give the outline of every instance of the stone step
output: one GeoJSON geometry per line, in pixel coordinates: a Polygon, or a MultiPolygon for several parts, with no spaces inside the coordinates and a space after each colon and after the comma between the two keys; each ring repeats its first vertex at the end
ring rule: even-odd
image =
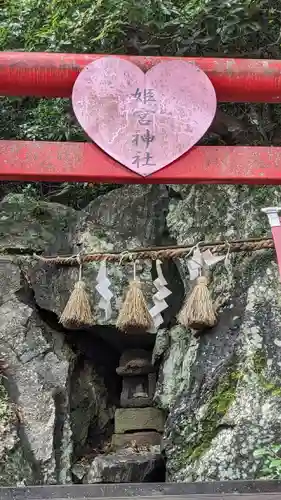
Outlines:
{"type": "Polygon", "coordinates": [[[125,447],[131,444],[138,446],[153,446],[160,445],[162,436],[157,432],[133,432],[135,433],[123,434],[113,434],[112,439],[112,445],[117,448],[125,447]]]}
{"type": "Polygon", "coordinates": [[[162,433],[164,429],[164,423],[165,421],[163,413],[160,409],[152,407],[148,407],[144,408],[122,408],[116,409],[115,414],[115,434],[123,434],[129,431],[156,431],[162,433]]]}
{"type": "Polygon", "coordinates": [[[157,477],[161,476],[160,480],[165,481],[165,465],[164,460],[160,452],[148,451],[134,452],[130,449],[123,449],[107,455],[98,455],[93,461],[87,474],[83,480],[83,483],[89,484],[98,483],[139,483],[153,481],[153,475],[157,477]]]}

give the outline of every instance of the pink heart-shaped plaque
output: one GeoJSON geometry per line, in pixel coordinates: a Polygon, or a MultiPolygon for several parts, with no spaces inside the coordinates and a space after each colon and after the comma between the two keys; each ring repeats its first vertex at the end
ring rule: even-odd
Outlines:
{"type": "Polygon", "coordinates": [[[217,102],[214,88],[207,75],[194,64],[179,60],[162,62],[153,67],[145,73],[136,65],[117,57],[102,57],[87,66],[79,75],[73,87],[72,101],[75,114],[80,124],[91,139],[110,156],[133,171],[143,176],[150,175],[171,163],[194,146],[209,128],[215,115],[217,102]]]}

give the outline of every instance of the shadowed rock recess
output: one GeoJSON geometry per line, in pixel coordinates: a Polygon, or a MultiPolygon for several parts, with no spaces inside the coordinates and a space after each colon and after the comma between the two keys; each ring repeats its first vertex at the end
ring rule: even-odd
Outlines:
{"type": "MultiPolygon", "coordinates": [[[[196,339],[191,332],[177,325],[175,318],[189,285],[185,259],[163,263],[163,271],[172,293],[167,300],[169,307],[164,314],[164,323],[157,334],[124,335],[114,327],[126,286],[133,273],[132,264],[108,263],[108,273],[114,295],[112,320],[108,323],[97,306],[99,297],[95,289],[98,264],[90,263],[85,266],[84,276],[97,323],[91,328],[70,331],[59,326],[58,319],[77,278],[77,268],[43,265],[33,258],[33,252],[50,255],[113,250],[123,251],[129,248],[253,237],[269,234],[268,222],[260,212],[261,207],[281,204],[281,188],[213,186],[128,186],[119,188],[97,198],[81,212],[60,204],[34,200],[23,195],[10,195],[1,201],[0,314],[0,486],[16,485],[146,481],[165,481],[164,455],[167,481],[189,481],[251,479],[258,477],[261,465],[252,451],[267,444],[279,442],[281,431],[281,295],[275,254],[273,250],[233,255],[227,270],[221,262],[213,269],[211,287],[214,298],[224,298],[218,325],[196,339]],[[146,444],[140,445],[144,429],[136,427],[138,442],[130,442],[129,434],[116,434],[116,415],[138,411],[134,408],[120,410],[122,379],[115,373],[124,350],[141,348],[151,353],[157,376],[153,415],[162,409],[158,423],[147,429],[146,444]],[[158,431],[163,431],[163,414],[166,418],[161,448],[157,443],[158,431]]],[[[138,263],[137,273],[143,282],[148,305],[152,306],[153,282],[157,274],[153,263],[148,261],[138,263]]]]}

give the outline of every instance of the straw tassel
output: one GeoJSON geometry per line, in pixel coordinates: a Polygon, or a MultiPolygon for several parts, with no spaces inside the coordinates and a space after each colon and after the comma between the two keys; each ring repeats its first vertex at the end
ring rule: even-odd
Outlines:
{"type": "Polygon", "coordinates": [[[186,300],[178,316],[178,322],[187,328],[191,328],[195,330],[201,330],[215,326],[217,322],[217,318],[208,287],[208,278],[205,276],[199,276],[197,279],[193,290],[190,295],[186,300]]]}
{"type": "Polygon", "coordinates": [[[81,260],[79,254],[77,257],[77,261],[79,265],[79,275],[78,280],[75,284],[74,289],[71,294],[63,312],[59,320],[62,325],[66,327],[77,327],[86,326],[92,325],[94,321],[93,318],[89,298],[86,289],[86,285],[82,278],[82,265],[81,260]]]}
{"type": "Polygon", "coordinates": [[[149,312],[149,310],[141,288],[141,282],[136,277],[136,264],[134,261],[134,279],[130,283],[116,323],[117,328],[127,333],[132,333],[140,331],[150,331],[153,327],[153,320],[149,312]]]}

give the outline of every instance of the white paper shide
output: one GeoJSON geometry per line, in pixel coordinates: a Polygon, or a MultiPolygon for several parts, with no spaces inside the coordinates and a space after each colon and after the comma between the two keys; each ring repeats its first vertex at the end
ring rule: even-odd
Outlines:
{"type": "Polygon", "coordinates": [[[156,330],[163,322],[162,312],[169,307],[165,300],[172,292],[166,287],[167,283],[163,275],[161,264],[162,264],[160,260],[156,261],[157,278],[153,281],[155,288],[156,286],[157,291],[152,297],[154,305],[149,312],[153,319],[156,330]]]}
{"type": "Polygon", "coordinates": [[[110,319],[112,315],[111,301],[113,294],[110,289],[111,282],[107,276],[107,272],[106,261],[102,261],[98,272],[96,289],[101,297],[98,306],[100,309],[104,310],[105,316],[106,321],[110,319]]]}
{"type": "Polygon", "coordinates": [[[207,250],[201,253],[199,248],[196,248],[193,253],[192,257],[187,261],[188,270],[189,272],[191,282],[196,279],[201,275],[201,271],[203,267],[208,269],[219,262],[226,260],[226,256],[217,256],[213,255],[211,251],[207,250]]]}

